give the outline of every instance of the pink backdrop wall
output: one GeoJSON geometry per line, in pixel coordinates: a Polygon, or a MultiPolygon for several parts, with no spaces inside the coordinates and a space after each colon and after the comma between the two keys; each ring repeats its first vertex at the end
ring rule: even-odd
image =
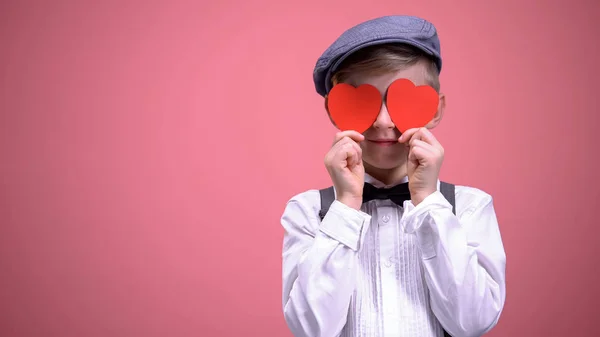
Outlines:
{"type": "Polygon", "coordinates": [[[227,1],[163,2],[155,1],[1,1],[0,8],[0,337],[200,336],[290,336],[281,312],[281,228],[278,220],[288,198],[301,191],[330,184],[322,160],[334,134],[311,79],[315,59],[346,27],[376,16],[400,13],[420,15],[433,21],[439,29],[445,62],[441,85],[448,98],[446,117],[435,133],[447,150],[441,179],[482,188],[494,196],[508,258],[508,299],[501,320],[490,336],[594,336],[600,333],[598,302],[600,298],[598,222],[593,213],[599,209],[597,126],[599,122],[598,59],[599,4],[589,1],[550,1],[540,5],[515,0],[490,2],[390,1],[227,1]]]}

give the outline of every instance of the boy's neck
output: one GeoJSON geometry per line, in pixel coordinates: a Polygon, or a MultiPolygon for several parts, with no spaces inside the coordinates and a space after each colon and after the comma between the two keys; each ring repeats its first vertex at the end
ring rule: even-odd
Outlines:
{"type": "Polygon", "coordinates": [[[407,175],[406,165],[404,164],[392,169],[383,169],[374,167],[365,162],[364,161],[365,172],[372,177],[377,180],[388,186],[396,185],[404,181],[407,175]]]}

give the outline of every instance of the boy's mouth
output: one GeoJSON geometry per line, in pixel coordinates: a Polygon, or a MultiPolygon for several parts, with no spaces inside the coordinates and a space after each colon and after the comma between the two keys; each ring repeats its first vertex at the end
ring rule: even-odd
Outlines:
{"type": "Polygon", "coordinates": [[[391,146],[399,143],[398,142],[398,141],[394,139],[376,139],[374,140],[368,140],[371,142],[379,146],[391,146]]]}

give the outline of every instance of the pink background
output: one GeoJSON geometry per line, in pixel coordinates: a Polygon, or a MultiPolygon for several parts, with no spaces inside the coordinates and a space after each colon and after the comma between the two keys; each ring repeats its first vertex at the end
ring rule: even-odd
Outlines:
{"type": "Polygon", "coordinates": [[[508,258],[507,304],[498,326],[488,336],[594,336],[600,334],[599,310],[600,292],[598,222],[593,216],[599,205],[597,126],[600,121],[597,83],[600,52],[597,41],[599,5],[591,1],[548,1],[540,5],[518,1],[444,1],[308,1],[197,1],[191,2],[145,1],[3,1],[0,8],[0,337],[185,336],[291,336],[283,320],[281,305],[281,228],[278,221],[286,201],[297,192],[330,184],[322,160],[335,132],[312,85],[312,67],[320,54],[345,28],[376,16],[401,13],[420,15],[434,22],[440,32],[444,61],[442,88],[447,95],[448,108],[442,125],[434,131],[447,152],[441,179],[478,187],[493,194],[508,258]]]}

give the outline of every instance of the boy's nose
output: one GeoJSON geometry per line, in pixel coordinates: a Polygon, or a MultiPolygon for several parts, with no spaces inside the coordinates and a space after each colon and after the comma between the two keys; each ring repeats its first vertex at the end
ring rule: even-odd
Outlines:
{"type": "Polygon", "coordinates": [[[376,120],[372,126],[378,129],[391,129],[395,128],[395,125],[391,119],[386,106],[385,104],[382,104],[382,107],[378,116],[376,120]]]}

